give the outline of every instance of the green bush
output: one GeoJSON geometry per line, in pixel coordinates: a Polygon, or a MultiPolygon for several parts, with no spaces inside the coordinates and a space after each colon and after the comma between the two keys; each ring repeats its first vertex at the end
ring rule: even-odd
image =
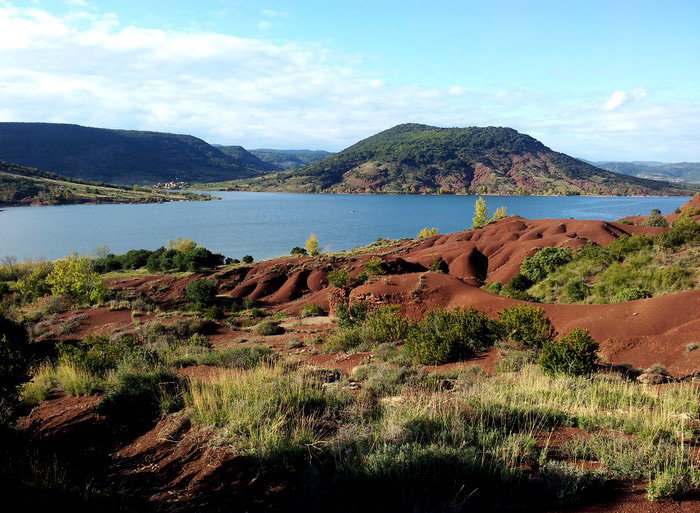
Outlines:
{"type": "Polygon", "coordinates": [[[555,332],[550,320],[544,314],[544,310],[527,305],[522,305],[504,309],[499,315],[499,319],[503,337],[511,340],[523,347],[528,347],[537,349],[542,347],[546,343],[554,338],[555,332]]]}
{"type": "Polygon", "coordinates": [[[311,303],[303,307],[300,313],[300,315],[302,318],[318,316],[322,316],[326,314],[323,309],[319,306],[315,304],[311,303]]]}
{"type": "Polygon", "coordinates": [[[242,257],[242,262],[246,264],[250,264],[254,262],[254,258],[250,255],[246,255],[242,257]]]}
{"type": "Polygon", "coordinates": [[[351,280],[349,273],[347,269],[335,269],[327,272],[327,279],[330,284],[334,286],[339,288],[343,288],[350,284],[351,280]]]}
{"type": "Polygon", "coordinates": [[[700,241],[700,224],[689,217],[680,217],[672,226],[670,230],[658,236],[657,239],[659,244],[662,248],[674,250],[688,244],[698,244],[700,241]]]}
{"type": "Polygon", "coordinates": [[[558,268],[572,260],[572,249],[563,247],[547,247],[539,250],[535,255],[525,258],[520,269],[520,274],[527,278],[533,283],[541,281],[558,268]]]}
{"type": "Polygon", "coordinates": [[[340,328],[348,328],[360,323],[364,322],[367,314],[367,306],[364,302],[354,301],[356,302],[351,302],[347,305],[340,303],[336,308],[336,315],[340,328]]]}
{"type": "Polygon", "coordinates": [[[441,364],[459,360],[494,344],[500,334],[496,325],[485,314],[478,312],[475,308],[463,309],[456,308],[452,311],[440,309],[429,312],[422,322],[411,327],[406,338],[405,346],[407,353],[423,364],[441,364]]]}
{"type": "Polygon", "coordinates": [[[268,319],[261,322],[256,325],[255,329],[255,333],[266,336],[273,335],[277,335],[282,333],[286,330],[280,326],[278,321],[268,319]]]}
{"type": "Polygon", "coordinates": [[[373,257],[365,263],[363,267],[366,272],[370,275],[383,275],[388,274],[383,261],[380,257],[373,257]]]}
{"type": "Polygon", "coordinates": [[[10,288],[8,283],[4,282],[0,282],[0,300],[6,295],[10,293],[10,288]]]}
{"type": "Polygon", "coordinates": [[[112,416],[124,422],[148,420],[165,408],[169,414],[183,406],[180,391],[180,378],[173,372],[165,369],[133,370],[132,369],[117,372],[114,383],[109,386],[102,400],[98,405],[97,411],[103,414],[112,416]]]}
{"type": "Polygon", "coordinates": [[[589,288],[583,280],[579,280],[577,281],[573,281],[568,283],[565,288],[565,297],[571,302],[577,302],[582,301],[588,296],[589,292],[589,288]]]}
{"type": "Polygon", "coordinates": [[[128,355],[137,349],[131,338],[125,336],[113,341],[108,336],[89,334],[79,344],[59,343],[57,347],[60,361],[72,363],[94,375],[105,375],[107,371],[116,369],[122,360],[128,355]]]}
{"type": "Polygon", "coordinates": [[[642,224],[644,226],[666,227],[669,226],[668,222],[661,214],[660,210],[656,209],[652,209],[650,216],[646,218],[642,224]]]}
{"type": "Polygon", "coordinates": [[[387,342],[392,342],[404,339],[409,329],[409,324],[405,317],[400,315],[398,307],[394,306],[384,306],[370,313],[361,326],[361,334],[363,341],[367,344],[374,346],[387,342]]]}
{"type": "Polygon", "coordinates": [[[304,256],[308,254],[307,250],[304,248],[296,246],[290,251],[290,254],[294,256],[304,256]]]}
{"type": "Polygon", "coordinates": [[[591,375],[597,360],[597,351],[599,347],[596,341],[590,337],[588,330],[577,329],[557,340],[551,340],[544,343],[541,350],[538,363],[545,373],[550,375],[563,374],[574,376],[591,375]]]}
{"type": "Polygon", "coordinates": [[[652,294],[648,291],[644,289],[635,287],[625,287],[617,292],[612,298],[611,302],[615,303],[620,302],[624,302],[631,301],[648,298],[652,297],[652,294]]]}
{"type": "Polygon", "coordinates": [[[215,283],[207,279],[201,278],[189,284],[186,288],[184,297],[186,301],[196,308],[201,310],[213,305],[216,301],[217,287],[215,283]]]}
{"type": "Polygon", "coordinates": [[[438,272],[447,273],[449,269],[448,264],[440,257],[435,257],[429,266],[429,270],[434,272],[438,272]]]}
{"type": "Polygon", "coordinates": [[[272,364],[278,357],[273,350],[267,347],[244,347],[240,348],[216,350],[207,353],[198,359],[198,364],[215,366],[227,368],[233,368],[245,370],[253,368],[265,363],[272,364]]]}
{"type": "Polygon", "coordinates": [[[18,401],[21,387],[23,383],[29,380],[29,347],[26,332],[20,326],[0,315],[0,426],[8,422],[13,413],[18,401]]]}
{"type": "Polygon", "coordinates": [[[524,292],[525,291],[532,286],[533,281],[522,273],[518,273],[511,278],[507,284],[507,288],[516,291],[524,292]]]}

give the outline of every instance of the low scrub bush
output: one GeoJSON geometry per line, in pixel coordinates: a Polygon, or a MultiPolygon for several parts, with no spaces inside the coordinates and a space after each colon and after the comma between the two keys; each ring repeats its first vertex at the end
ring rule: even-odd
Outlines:
{"type": "Polygon", "coordinates": [[[319,306],[315,304],[311,303],[303,307],[300,313],[300,315],[302,318],[318,316],[322,316],[326,314],[323,309],[319,306]]]}
{"type": "Polygon", "coordinates": [[[352,301],[348,304],[341,303],[337,305],[335,313],[340,327],[345,328],[349,328],[361,323],[366,319],[367,311],[367,306],[364,302],[356,301],[352,301]]]}
{"type": "Polygon", "coordinates": [[[126,368],[117,372],[113,380],[108,386],[104,396],[97,409],[100,413],[114,417],[124,422],[134,421],[138,422],[150,419],[155,415],[161,412],[163,408],[161,403],[165,402],[166,409],[170,412],[176,410],[176,398],[179,394],[180,383],[177,374],[164,368],[154,368],[146,370],[126,368]]]}
{"type": "Polygon", "coordinates": [[[564,247],[547,247],[539,250],[535,255],[525,258],[520,269],[520,274],[522,275],[533,283],[541,281],[558,268],[572,260],[572,249],[564,247]]]}
{"type": "Polygon", "coordinates": [[[202,310],[215,304],[218,289],[216,284],[212,281],[207,279],[201,278],[187,285],[184,297],[187,302],[197,309],[202,310]]]}
{"type": "Polygon", "coordinates": [[[564,374],[572,376],[582,376],[589,375],[593,372],[597,357],[598,344],[589,334],[588,330],[577,329],[557,340],[546,341],[542,346],[538,362],[544,372],[551,375],[558,374],[564,374]]]}
{"type": "Polygon", "coordinates": [[[278,321],[268,319],[261,322],[257,324],[255,328],[255,332],[260,335],[268,336],[272,335],[276,335],[284,333],[285,329],[280,326],[278,321]]]}
{"type": "Polygon", "coordinates": [[[387,270],[383,261],[380,257],[373,257],[366,262],[363,267],[366,272],[370,275],[383,275],[387,274],[387,270]]]}
{"type": "Polygon", "coordinates": [[[349,285],[352,281],[350,277],[349,273],[347,269],[335,269],[328,272],[326,277],[328,281],[331,285],[339,288],[343,288],[349,285]]]}
{"type": "Polygon", "coordinates": [[[517,343],[520,347],[539,349],[547,342],[553,339],[555,335],[555,331],[550,321],[544,314],[544,309],[534,307],[527,305],[523,305],[504,309],[499,315],[501,333],[503,337],[517,343]]]}
{"type": "Polygon", "coordinates": [[[499,336],[499,329],[486,315],[474,309],[461,309],[456,308],[452,311],[440,309],[429,312],[422,322],[412,326],[407,335],[405,346],[408,353],[423,364],[441,364],[461,359],[493,345],[499,336]]]}
{"type": "Polygon", "coordinates": [[[214,350],[203,355],[199,358],[197,363],[201,364],[226,368],[232,368],[245,370],[254,368],[262,364],[270,364],[274,362],[278,359],[278,355],[271,349],[267,347],[243,347],[241,348],[214,350]]]}
{"type": "Polygon", "coordinates": [[[120,362],[130,353],[137,350],[133,340],[127,337],[123,337],[113,341],[107,336],[90,334],[82,341],[76,345],[65,343],[57,344],[60,362],[69,363],[94,375],[105,375],[108,371],[116,369],[120,362]]]}
{"type": "Polygon", "coordinates": [[[669,225],[667,220],[662,216],[660,210],[656,209],[652,209],[650,216],[647,217],[642,224],[644,226],[667,227],[669,225]]]}

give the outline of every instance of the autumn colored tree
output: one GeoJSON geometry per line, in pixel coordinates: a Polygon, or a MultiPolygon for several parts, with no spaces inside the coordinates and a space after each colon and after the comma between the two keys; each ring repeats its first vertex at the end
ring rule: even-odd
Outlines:
{"type": "Polygon", "coordinates": [[[312,233],[306,242],[305,247],[307,253],[311,256],[317,256],[320,254],[320,250],[318,240],[318,238],[315,233],[312,233]]]}
{"type": "Polygon", "coordinates": [[[472,228],[475,229],[481,228],[489,222],[488,211],[486,200],[480,195],[476,202],[475,207],[475,217],[473,217],[473,223],[472,228]]]}
{"type": "Polygon", "coordinates": [[[93,269],[93,260],[88,257],[74,254],[66,258],[54,262],[53,269],[46,278],[46,282],[51,288],[52,294],[66,294],[83,302],[94,303],[103,301],[106,294],[106,289],[98,274],[93,269]]]}

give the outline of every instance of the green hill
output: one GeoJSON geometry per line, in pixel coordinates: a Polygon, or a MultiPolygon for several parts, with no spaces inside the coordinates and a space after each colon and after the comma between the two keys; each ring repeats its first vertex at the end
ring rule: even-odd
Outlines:
{"type": "Polygon", "coordinates": [[[321,150],[280,150],[263,148],[265,149],[256,149],[250,150],[250,153],[256,156],[260,159],[277,167],[277,169],[290,170],[300,168],[320,161],[330,156],[334,155],[334,153],[321,150]]]}
{"type": "Polygon", "coordinates": [[[193,136],[153,132],[94,128],[68,124],[36,123],[7,123],[0,123],[0,160],[43,169],[69,177],[104,182],[131,185],[175,181],[196,182],[207,182],[257,176],[269,170],[257,168],[250,160],[256,158],[249,154],[233,157],[193,136]]]}
{"type": "Polygon", "coordinates": [[[595,165],[604,169],[633,176],[661,180],[676,182],[700,183],[700,163],[696,162],[682,162],[674,163],[652,162],[596,162],[595,165]]]}
{"type": "Polygon", "coordinates": [[[564,154],[553,151],[535,139],[512,129],[496,127],[442,128],[416,124],[402,124],[365,139],[330,157],[300,169],[272,174],[265,177],[232,183],[233,188],[309,192],[380,193],[478,193],[501,194],[600,194],[611,195],[654,194],[679,195],[692,194],[693,190],[673,184],[627,176],[604,170],[564,154]]]}
{"type": "Polygon", "coordinates": [[[238,162],[251,168],[263,171],[278,171],[285,168],[278,166],[273,162],[261,158],[253,152],[249,152],[241,146],[235,145],[226,146],[220,145],[215,145],[221,152],[231,157],[235,158],[238,162]]]}
{"type": "Polygon", "coordinates": [[[211,199],[210,196],[185,192],[171,193],[128,187],[88,182],[77,179],[72,179],[26,167],[0,161],[0,206],[41,205],[51,205],[81,203],[147,203],[184,200],[202,200],[211,199]]]}

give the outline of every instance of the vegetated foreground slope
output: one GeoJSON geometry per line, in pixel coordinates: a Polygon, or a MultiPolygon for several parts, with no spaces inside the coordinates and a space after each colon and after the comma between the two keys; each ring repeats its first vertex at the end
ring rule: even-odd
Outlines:
{"type": "Polygon", "coordinates": [[[612,162],[594,162],[596,166],[615,172],[639,177],[676,182],[700,183],[700,163],[696,162],[682,162],[674,163],[652,162],[634,162],[614,161],[612,162]]]}
{"type": "Polygon", "coordinates": [[[262,148],[264,149],[253,149],[249,152],[264,161],[274,165],[279,169],[286,170],[290,170],[300,168],[320,161],[334,154],[335,153],[322,150],[285,150],[262,148]]]}
{"type": "Polygon", "coordinates": [[[69,124],[37,123],[6,123],[0,123],[0,159],[57,173],[70,177],[95,181],[131,185],[174,181],[195,182],[209,182],[256,176],[270,169],[256,167],[257,159],[251,155],[242,154],[239,158],[224,154],[220,150],[193,136],[154,132],[95,128],[69,124]]]}
{"type": "Polygon", "coordinates": [[[379,241],[367,247],[330,255],[285,258],[219,267],[194,257],[207,251],[188,240],[171,241],[174,253],[137,251],[95,260],[74,256],[63,261],[0,265],[4,311],[27,317],[37,364],[19,399],[33,412],[22,419],[0,461],[0,490],[8,502],[18,497],[27,507],[79,503],[87,510],[180,511],[456,511],[670,513],[697,511],[700,482],[697,383],[700,360],[700,290],[610,305],[531,305],[478,288],[484,282],[516,276],[525,258],[549,246],[577,248],[593,242],[610,247],[629,235],[700,236],[700,225],[681,213],[681,222],[670,228],[595,221],[502,219],[477,230],[398,241],[379,241]],[[53,273],[73,261],[91,272],[113,260],[127,271],[105,278],[104,305],[71,305],[70,296],[87,291],[80,273],[53,273]],[[596,344],[582,374],[571,373],[567,358],[552,375],[541,363],[546,348],[559,347],[578,360],[577,344],[590,337],[577,329],[588,328],[604,359],[596,362],[596,344]],[[441,363],[426,363],[411,351],[419,343],[438,353],[445,345],[466,345],[441,363]],[[185,253],[197,264],[192,274],[154,273],[152,256],[158,256],[159,270],[175,269],[185,253]],[[76,285],[46,295],[40,283],[76,285]],[[151,274],[137,270],[145,263],[151,274]]]}
{"type": "Polygon", "coordinates": [[[535,139],[512,129],[496,127],[442,128],[416,124],[402,124],[363,140],[333,156],[298,170],[280,173],[241,184],[256,190],[286,190],[310,192],[457,193],[522,194],[603,194],[607,195],[662,194],[687,194],[689,190],[677,185],[622,175],[604,170],[550,149],[535,139]]]}
{"type": "Polygon", "coordinates": [[[180,193],[166,193],[161,191],[147,190],[72,179],[52,173],[43,172],[35,169],[8,163],[0,161],[0,206],[41,205],[50,205],[84,203],[148,203],[184,200],[202,200],[211,199],[211,196],[186,192],[180,193]]]}

